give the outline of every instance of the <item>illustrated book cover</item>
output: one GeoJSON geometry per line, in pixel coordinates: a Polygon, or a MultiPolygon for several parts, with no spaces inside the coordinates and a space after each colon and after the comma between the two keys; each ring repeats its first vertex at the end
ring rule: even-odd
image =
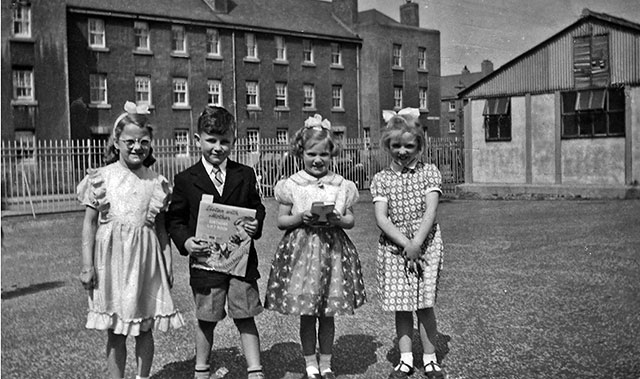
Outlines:
{"type": "Polygon", "coordinates": [[[213,196],[204,194],[200,202],[196,228],[196,238],[202,238],[208,241],[210,249],[210,253],[208,257],[192,259],[192,267],[200,269],[225,273],[235,276],[244,277],[246,273],[251,239],[244,229],[244,223],[255,218],[257,210],[221,204],[213,203],[213,196]]]}
{"type": "Polygon", "coordinates": [[[335,203],[327,201],[322,201],[318,202],[312,202],[311,213],[319,216],[318,223],[326,223],[328,222],[327,218],[327,214],[332,213],[335,208],[335,203]]]}

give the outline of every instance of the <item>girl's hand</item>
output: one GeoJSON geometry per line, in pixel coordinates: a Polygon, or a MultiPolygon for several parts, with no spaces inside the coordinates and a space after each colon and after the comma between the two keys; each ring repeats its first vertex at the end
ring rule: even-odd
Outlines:
{"type": "Polygon", "coordinates": [[[319,217],[320,216],[311,213],[310,210],[308,210],[302,213],[302,224],[310,226],[316,224],[319,217]]]}
{"type": "Polygon", "coordinates": [[[339,214],[337,210],[334,209],[332,212],[327,214],[327,220],[330,225],[337,226],[342,226],[342,215],[339,214]]]}
{"type": "Polygon", "coordinates": [[[420,245],[416,243],[412,240],[404,247],[402,254],[407,260],[413,261],[419,258],[422,254],[422,250],[420,245]]]}
{"type": "Polygon", "coordinates": [[[89,267],[91,268],[86,268],[81,271],[79,275],[79,278],[85,290],[91,290],[95,288],[96,286],[96,278],[95,271],[93,267],[89,267]]]}
{"type": "Polygon", "coordinates": [[[253,219],[250,221],[245,222],[243,226],[248,235],[253,239],[255,236],[258,230],[258,221],[257,219],[253,219]]]}

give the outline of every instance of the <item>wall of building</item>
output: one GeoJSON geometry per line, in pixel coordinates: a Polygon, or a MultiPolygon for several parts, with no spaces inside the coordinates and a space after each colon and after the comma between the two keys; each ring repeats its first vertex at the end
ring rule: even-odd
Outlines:
{"type": "Polygon", "coordinates": [[[511,102],[512,134],[512,141],[489,142],[485,141],[483,109],[485,105],[485,100],[472,101],[472,136],[473,182],[478,183],[526,183],[525,130],[526,121],[525,110],[525,97],[512,97],[511,102]]]}
{"type": "Polygon", "coordinates": [[[531,161],[532,183],[537,184],[553,184],[556,180],[556,140],[555,105],[556,97],[552,94],[543,94],[545,95],[531,96],[531,125],[532,131],[531,152],[532,156],[531,161]]]}
{"type": "Polygon", "coordinates": [[[630,172],[631,176],[629,179],[627,184],[640,183],[640,87],[631,87],[629,90],[629,104],[627,108],[628,119],[630,124],[626,130],[630,130],[628,137],[630,139],[631,151],[631,168],[630,172]]]}
{"type": "Polygon", "coordinates": [[[617,185],[625,185],[625,151],[624,146],[625,142],[625,138],[603,138],[601,139],[577,139],[563,140],[561,152],[562,178],[562,184],[617,185]]]}

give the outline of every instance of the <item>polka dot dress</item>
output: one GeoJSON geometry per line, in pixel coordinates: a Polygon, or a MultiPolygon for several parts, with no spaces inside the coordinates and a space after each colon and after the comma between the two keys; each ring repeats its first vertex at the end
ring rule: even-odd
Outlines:
{"type": "MultiPolygon", "coordinates": [[[[379,239],[377,261],[378,294],[384,311],[412,311],[435,306],[439,274],[442,267],[443,245],[439,226],[436,221],[422,247],[425,263],[421,263],[423,271],[420,278],[405,270],[405,260],[400,254],[402,249],[391,241],[382,233],[379,239]]],[[[373,201],[386,201],[388,205],[388,218],[410,239],[418,229],[426,208],[426,196],[428,192],[435,191],[441,192],[441,176],[439,170],[433,165],[419,162],[414,169],[403,173],[390,168],[385,169],[374,176],[371,186],[373,201]]]]}

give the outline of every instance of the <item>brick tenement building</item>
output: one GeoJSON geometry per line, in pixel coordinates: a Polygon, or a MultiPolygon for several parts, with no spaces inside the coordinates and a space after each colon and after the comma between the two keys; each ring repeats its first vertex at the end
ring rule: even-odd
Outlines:
{"type": "MultiPolygon", "coordinates": [[[[49,139],[106,138],[126,99],[148,104],[152,112],[157,137],[184,141],[194,130],[199,112],[208,104],[222,105],[235,114],[239,125],[239,137],[262,138],[277,137],[283,140],[309,116],[318,113],[329,119],[337,131],[347,137],[372,137],[379,128],[381,109],[393,109],[400,95],[403,106],[419,106],[419,86],[427,91],[428,103],[439,98],[439,87],[429,82],[432,75],[439,75],[439,33],[417,28],[417,7],[414,20],[399,23],[372,11],[358,13],[357,0],[183,0],[179,1],[57,0],[39,2],[17,1],[2,3],[2,104],[2,139],[24,138],[49,139]],[[422,54],[429,73],[417,74],[418,58],[415,54],[422,54]],[[376,61],[369,60],[375,50],[381,50],[376,61]],[[398,45],[402,64],[392,67],[398,56],[398,45]],[[392,39],[379,39],[390,33],[397,35],[392,39]],[[362,42],[366,35],[371,37],[371,42],[362,42]]],[[[430,128],[426,111],[424,124],[430,128]]],[[[423,108],[437,109],[435,104],[423,108]]]]}

